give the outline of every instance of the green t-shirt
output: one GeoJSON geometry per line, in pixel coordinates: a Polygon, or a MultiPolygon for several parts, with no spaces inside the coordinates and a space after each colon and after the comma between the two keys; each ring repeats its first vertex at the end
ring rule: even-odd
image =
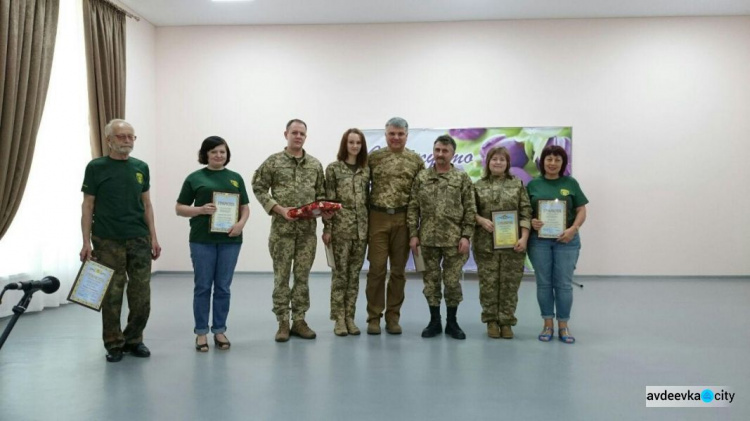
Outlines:
{"type": "Polygon", "coordinates": [[[582,191],[578,183],[573,177],[567,176],[562,176],[557,179],[550,180],[541,176],[534,179],[528,183],[527,188],[533,211],[533,218],[537,218],[539,200],[552,200],[557,199],[566,201],[567,209],[566,213],[567,227],[571,227],[576,217],[575,209],[588,203],[588,200],[582,191]]]}
{"type": "MultiPolygon", "coordinates": [[[[191,173],[185,180],[180,193],[177,202],[184,205],[192,205],[199,207],[212,202],[214,192],[239,193],[241,206],[249,203],[249,199],[243,179],[238,173],[227,169],[217,170],[212,170],[204,168],[191,173]]],[[[190,219],[190,234],[189,241],[197,243],[242,243],[242,235],[235,237],[230,237],[225,233],[210,233],[210,215],[198,215],[190,219]]]]}
{"type": "Polygon", "coordinates": [[[144,205],[142,199],[142,194],[150,189],[150,180],[148,164],[131,156],[126,160],[116,160],[106,156],[93,160],[87,165],[81,191],[86,194],[95,196],[92,230],[94,236],[107,239],[125,239],[150,235],[144,216],[144,205]]]}

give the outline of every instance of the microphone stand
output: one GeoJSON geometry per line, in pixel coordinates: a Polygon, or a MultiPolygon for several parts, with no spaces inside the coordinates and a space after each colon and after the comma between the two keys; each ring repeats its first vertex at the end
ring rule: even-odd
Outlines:
{"type": "Polygon", "coordinates": [[[29,305],[34,291],[30,290],[25,292],[23,296],[17,305],[13,307],[13,312],[14,314],[11,319],[6,326],[4,331],[0,337],[0,348],[1,350],[6,340],[18,319],[25,312],[29,305]]]}

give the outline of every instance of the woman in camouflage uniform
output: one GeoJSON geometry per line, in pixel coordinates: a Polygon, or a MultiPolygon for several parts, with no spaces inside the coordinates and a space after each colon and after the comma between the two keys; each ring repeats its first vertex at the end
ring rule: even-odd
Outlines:
{"type": "Polygon", "coordinates": [[[327,199],[341,202],[342,208],[329,220],[324,222],[324,232],[322,238],[325,245],[332,247],[335,258],[335,264],[332,273],[330,318],[335,321],[334,332],[337,336],[359,335],[360,331],[354,322],[355,308],[359,290],[359,277],[365,255],[368,231],[368,207],[370,172],[367,162],[367,147],[364,135],[360,130],[354,128],[346,131],[342,137],[336,161],[328,166],[325,171],[327,199]]]}
{"type": "Polygon", "coordinates": [[[476,218],[477,224],[472,241],[474,256],[478,269],[480,292],[480,303],[482,307],[481,321],[487,324],[488,337],[509,339],[513,338],[512,326],[518,323],[515,314],[520,284],[522,278],[532,211],[529,199],[521,180],[511,175],[509,171],[511,166],[509,152],[503,147],[490,149],[486,156],[483,177],[474,184],[477,211],[476,218]],[[495,250],[493,244],[494,226],[492,220],[492,211],[514,211],[518,211],[518,219],[521,233],[520,238],[513,248],[495,250]]]}

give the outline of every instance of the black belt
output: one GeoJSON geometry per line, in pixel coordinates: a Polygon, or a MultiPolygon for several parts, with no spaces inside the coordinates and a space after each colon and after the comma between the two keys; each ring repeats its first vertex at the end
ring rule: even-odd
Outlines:
{"type": "Polygon", "coordinates": [[[391,215],[400,213],[404,213],[408,210],[408,206],[404,206],[396,208],[385,208],[373,205],[370,205],[370,209],[373,210],[391,215]]]}

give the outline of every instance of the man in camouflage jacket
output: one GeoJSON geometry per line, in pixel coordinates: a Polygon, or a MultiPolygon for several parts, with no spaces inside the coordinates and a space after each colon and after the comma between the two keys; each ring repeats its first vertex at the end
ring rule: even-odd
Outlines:
{"type": "Polygon", "coordinates": [[[307,126],[303,121],[295,119],[288,123],[284,135],[287,141],[287,147],[281,152],[271,155],[256,171],[252,180],[253,191],[258,201],[273,218],[269,238],[269,247],[274,269],[273,310],[279,323],[279,328],[275,338],[276,342],[287,342],[290,334],[307,339],[314,339],[317,334],[305,323],[305,314],[310,306],[308,278],[315,257],[317,241],[315,219],[296,219],[288,215],[289,210],[325,198],[325,188],[323,168],[318,160],[304,151],[303,146],[306,138],[307,126]],[[294,282],[291,291],[288,286],[293,263],[294,282]],[[290,306],[293,323],[290,331],[289,320],[290,306]]]}
{"type": "Polygon", "coordinates": [[[445,298],[448,314],[445,332],[457,339],[465,339],[465,335],[457,323],[456,316],[458,304],[462,301],[462,290],[459,282],[462,268],[468,258],[470,238],[474,230],[476,209],[471,179],[465,172],[455,169],[451,163],[456,147],[455,141],[448,134],[437,138],[433,147],[434,166],[420,173],[415,180],[407,213],[407,221],[412,251],[418,256],[420,250],[425,263],[424,280],[424,294],[427,300],[432,319],[422,333],[422,337],[433,337],[442,332],[440,310],[441,298],[441,278],[445,286],[445,298]]]}
{"type": "Polygon", "coordinates": [[[387,147],[371,152],[368,159],[371,172],[371,187],[369,222],[368,251],[369,268],[366,288],[368,321],[367,334],[380,334],[380,320],[385,309],[386,331],[391,334],[401,334],[400,317],[400,309],[404,301],[405,271],[409,250],[409,239],[406,221],[406,213],[413,182],[418,173],[424,169],[424,162],[419,155],[405,147],[408,135],[408,123],[403,118],[394,117],[387,122],[385,127],[387,147]],[[390,271],[387,287],[386,282],[387,265],[390,261],[390,271]]]}

